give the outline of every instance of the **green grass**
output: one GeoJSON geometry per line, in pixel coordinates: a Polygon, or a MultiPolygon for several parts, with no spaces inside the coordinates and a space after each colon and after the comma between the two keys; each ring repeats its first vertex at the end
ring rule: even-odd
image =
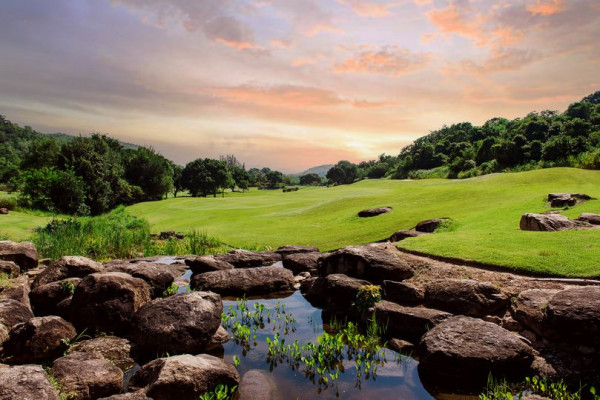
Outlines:
{"type": "MultiPolygon", "coordinates": [[[[323,251],[350,245],[367,243],[387,238],[395,231],[414,227],[420,220],[438,217],[451,217],[456,221],[442,232],[400,242],[400,248],[471,261],[493,264],[524,271],[564,276],[600,277],[600,231],[526,232],[518,230],[521,213],[549,211],[544,200],[549,192],[581,192],[600,198],[600,172],[568,168],[555,168],[515,173],[495,174],[464,180],[447,180],[437,179],[413,181],[369,180],[350,185],[329,188],[311,187],[292,192],[251,190],[245,193],[226,193],[225,197],[192,198],[184,197],[139,204],[126,208],[129,213],[148,219],[152,232],[171,230],[183,232],[205,232],[227,244],[237,247],[254,248],[276,247],[284,244],[316,245],[323,251]],[[361,209],[392,205],[393,212],[372,218],[358,218],[357,214],[361,209]]],[[[20,217],[19,212],[0,217],[0,233],[23,238],[32,235],[26,229],[45,224],[47,217],[22,214],[20,221],[5,219],[20,217]]],[[[584,212],[600,213],[600,199],[566,210],[565,215],[573,218],[584,212]]]]}

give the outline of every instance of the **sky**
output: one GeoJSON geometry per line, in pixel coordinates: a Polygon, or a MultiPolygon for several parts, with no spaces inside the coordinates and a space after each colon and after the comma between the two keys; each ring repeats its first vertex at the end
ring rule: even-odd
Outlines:
{"type": "Polygon", "coordinates": [[[395,155],[413,140],[445,125],[466,121],[479,125],[493,117],[515,118],[546,109],[562,111],[570,104],[600,89],[600,1],[594,0],[133,0],[0,0],[0,113],[12,121],[41,131],[87,135],[93,132],[106,133],[120,140],[150,146],[181,165],[197,158],[233,154],[248,167],[268,167],[286,172],[299,172],[310,167],[346,159],[355,162],[376,158],[382,153],[395,155]]]}

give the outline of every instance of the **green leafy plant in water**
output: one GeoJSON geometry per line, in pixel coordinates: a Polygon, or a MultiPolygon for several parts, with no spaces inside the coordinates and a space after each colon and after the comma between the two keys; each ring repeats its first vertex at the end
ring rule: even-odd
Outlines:
{"type": "Polygon", "coordinates": [[[228,400],[233,398],[237,390],[237,386],[230,387],[222,384],[218,384],[215,389],[209,392],[203,394],[199,396],[199,400],[228,400]]]}
{"type": "MultiPolygon", "coordinates": [[[[510,384],[505,380],[497,380],[489,373],[485,391],[478,396],[480,400],[505,400],[522,399],[525,394],[533,394],[554,400],[581,400],[582,386],[575,392],[570,391],[566,384],[562,381],[556,382],[549,382],[547,378],[531,377],[527,377],[524,383],[518,384],[510,384]]],[[[595,393],[595,388],[591,387],[589,392],[594,400],[599,400],[595,393]]]]}
{"type": "Polygon", "coordinates": [[[353,305],[356,309],[360,312],[367,310],[372,307],[378,302],[382,300],[381,294],[381,290],[380,286],[376,285],[365,285],[360,287],[356,295],[353,305]]]}
{"type": "Polygon", "coordinates": [[[163,298],[166,297],[168,297],[177,294],[178,289],[179,291],[179,286],[178,286],[173,282],[172,282],[169,287],[164,290],[162,294],[163,298]]]}
{"type": "Polygon", "coordinates": [[[66,295],[73,295],[75,291],[76,286],[75,285],[72,281],[69,281],[65,280],[60,283],[60,291],[66,295]]]}

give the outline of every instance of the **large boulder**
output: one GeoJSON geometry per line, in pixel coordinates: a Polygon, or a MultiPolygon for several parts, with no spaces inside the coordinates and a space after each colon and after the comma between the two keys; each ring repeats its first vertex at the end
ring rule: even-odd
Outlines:
{"type": "Polygon", "coordinates": [[[501,312],[503,315],[508,305],[508,297],[495,286],[489,282],[480,282],[475,280],[461,279],[447,279],[432,282],[426,285],[425,298],[425,303],[427,306],[452,313],[476,317],[480,317],[501,312]]]}
{"type": "Polygon", "coordinates": [[[552,298],[560,290],[550,289],[530,289],[521,292],[511,304],[511,314],[514,319],[530,330],[544,337],[548,332],[548,328],[546,324],[546,313],[549,302],[552,298]]]}
{"type": "Polygon", "coordinates": [[[586,286],[566,289],[555,294],[548,303],[547,310],[547,315],[548,325],[551,331],[558,336],[559,340],[581,344],[594,345],[600,345],[600,287],[596,286],[586,286]]]}
{"type": "Polygon", "coordinates": [[[38,286],[30,292],[29,296],[32,308],[36,316],[58,315],[57,305],[62,301],[72,295],[71,290],[77,286],[81,280],[80,278],[68,278],[63,280],[39,286],[38,286]]]}
{"type": "Polygon", "coordinates": [[[416,225],[414,229],[419,232],[432,233],[440,226],[445,222],[451,219],[447,218],[434,218],[436,219],[432,219],[421,221],[416,225]]]}
{"type": "Polygon", "coordinates": [[[419,304],[423,302],[425,298],[425,294],[423,289],[407,282],[400,282],[388,280],[384,280],[382,286],[382,299],[401,304],[406,304],[410,305],[419,304]]]}
{"type": "Polygon", "coordinates": [[[20,302],[10,299],[2,299],[0,302],[0,323],[4,325],[10,329],[17,324],[25,322],[29,320],[34,317],[32,311],[26,306],[20,302]]]}
{"type": "Polygon", "coordinates": [[[256,267],[269,266],[281,260],[282,258],[280,254],[273,252],[262,252],[250,251],[238,249],[226,254],[218,254],[214,256],[217,260],[226,262],[231,264],[236,268],[252,268],[256,267]]]}
{"type": "Polygon", "coordinates": [[[534,351],[516,335],[493,323],[474,318],[462,316],[458,316],[447,319],[434,327],[424,335],[418,348],[420,375],[427,381],[448,385],[474,385],[479,386],[485,383],[487,378],[490,373],[497,378],[505,377],[522,379],[527,373],[534,358],[534,351]]]}
{"type": "Polygon", "coordinates": [[[29,242],[0,241],[0,260],[9,261],[13,261],[19,266],[21,271],[26,271],[37,267],[38,263],[38,253],[33,243],[29,242]]]}
{"type": "Polygon", "coordinates": [[[418,342],[423,335],[430,329],[441,322],[451,317],[453,314],[437,310],[421,307],[406,307],[387,301],[381,301],[375,304],[375,313],[377,321],[384,326],[387,326],[386,336],[399,337],[411,341],[418,342]]]}
{"type": "Polygon", "coordinates": [[[572,229],[576,228],[578,225],[565,216],[558,214],[542,214],[526,213],[522,215],[520,222],[520,229],[527,231],[556,231],[572,229]]]}
{"type": "Polygon", "coordinates": [[[294,275],[298,275],[302,272],[308,272],[312,274],[316,274],[319,261],[329,255],[329,253],[307,252],[302,253],[296,253],[285,255],[283,257],[283,267],[290,270],[294,275]]]}
{"type": "Polygon", "coordinates": [[[136,314],[131,335],[137,353],[153,356],[164,354],[190,353],[195,354],[202,352],[220,326],[223,307],[220,295],[209,292],[194,292],[192,293],[180,294],[161,299],[154,300],[144,305],[136,314]]]}
{"type": "Polygon", "coordinates": [[[16,278],[20,273],[20,269],[18,265],[12,261],[6,261],[0,260],[0,274],[6,274],[8,278],[16,278]]]}
{"type": "Polygon", "coordinates": [[[186,265],[192,270],[193,274],[199,274],[207,272],[217,271],[231,269],[235,268],[233,265],[225,261],[218,260],[212,255],[204,255],[191,258],[187,258],[185,261],[186,265]]]}
{"type": "Polygon", "coordinates": [[[192,289],[209,290],[225,296],[233,296],[254,295],[293,290],[294,282],[294,277],[291,271],[278,267],[266,267],[262,268],[243,268],[209,272],[193,276],[191,283],[192,289]]]}
{"type": "Polygon", "coordinates": [[[217,385],[221,384],[231,387],[238,385],[239,381],[239,376],[235,368],[216,357],[204,354],[194,356],[188,354],[156,359],[145,365],[135,374],[130,383],[131,389],[136,390],[145,388],[147,396],[155,400],[169,400],[173,399],[184,400],[197,400],[200,395],[215,389],[217,385]]]}
{"type": "Polygon", "coordinates": [[[53,282],[75,277],[79,278],[83,278],[88,275],[94,273],[102,272],[104,269],[103,265],[85,257],[79,256],[64,256],[54,262],[40,273],[35,279],[32,284],[32,288],[34,289],[39,286],[53,282]]]}
{"type": "Polygon", "coordinates": [[[3,344],[4,354],[8,359],[11,364],[20,364],[40,362],[46,360],[51,360],[61,355],[67,348],[65,341],[71,341],[77,334],[72,324],[57,316],[49,316],[47,317],[39,317],[33,318],[26,322],[15,325],[10,331],[8,340],[3,344]]]}
{"type": "Polygon", "coordinates": [[[585,213],[581,213],[577,220],[582,221],[588,223],[592,225],[600,225],[600,214],[585,213]]]}
{"type": "Polygon", "coordinates": [[[366,285],[371,285],[368,281],[357,279],[341,274],[332,274],[325,277],[314,278],[304,281],[301,288],[305,298],[315,307],[326,308],[330,310],[345,311],[350,310],[355,300],[357,294],[360,288],[366,285]]]}
{"type": "Polygon", "coordinates": [[[554,208],[559,208],[569,206],[574,206],[577,202],[577,198],[573,197],[570,193],[552,193],[548,195],[548,201],[550,202],[550,206],[554,208]]]}
{"type": "Polygon", "coordinates": [[[64,392],[71,395],[70,399],[77,400],[92,400],[117,394],[122,393],[124,388],[123,373],[119,368],[113,365],[103,357],[89,353],[77,352],[73,352],[66,356],[59,358],[54,362],[50,372],[62,387],[64,392]]]}
{"type": "Polygon", "coordinates": [[[368,280],[374,283],[380,283],[384,280],[392,280],[401,281],[409,278],[414,275],[414,267],[419,263],[411,257],[403,254],[395,250],[387,250],[381,247],[367,245],[365,246],[356,246],[343,248],[322,259],[318,267],[320,274],[324,275],[335,274],[342,274],[356,278],[368,280]]]}
{"type": "Polygon", "coordinates": [[[368,209],[363,210],[358,213],[358,217],[362,218],[366,218],[373,217],[383,214],[389,213],[393,210],[392,209],[391,207],[382,207],[378,208],[368,209]]]}
{"type": "Polygon", "coordinates": [[[238,391],[240,399],[245,400],[273,400],[277,399],[277,386],[271,374],[262,370],[248,370],[243,376],[238,391]]]}
{"type": "Polygon", "coordinates": [[[50,381],[42,366],[38,365],[9,366],[0,364],[0,400],[15,400],[19,399],[28,400],[59,400],[59,397],[54,387],[50,381]]]}
{"type": "Polygon", "coordinates": [[[113,336],[101,336],[96,338],[82,341],[73,345],[70,350],[73,352],[79,352],[88,353],[105,358],[108,361],[119,368],[124,372],[130,369],[135,365],[135,361],[131,357],[131,346],[128,340],[113,336]]]}
{"type": "Polygon", "coordinates": [[[184,272],[185,268],[182,264],[163,264],[143,262],[133,263],[124,262],[106,268],[106,272],[121,272],[126,273],[134,277],[142,279],[148,283],[150,290],[151,298],[162,297],[163,292],[184,272]]]}
{"type": "Polygon", "coordinates": [[[88,333],[102,332],[107,333],[121,334],[128,331],[135,313],[146,303],[150,300],[150,293],[148,285],[144,280],[119,272],[97,273],[86,276],[78,285],[72,298],[70,306],[71,310],[71,320],[80,332],[86,328],[88,333]]]}
{"type": "Polygon", "coordinates": [[[280,247],[275,251],[283,257],[287,256],[291,254],[306,253],[312,253],[319,252],[318,248],[314,246],[305,246],[289,245],[280,246],[280,247]]]}
{"type": "Polygon", "coordinates": [[[0,292],[0,299],[10,299],[15,300],[21,303],[27,307],[27,308],[31,308],[29,296],[31,289],[28,277],[26,275],[22,275],[12,280],[9,285],[5,286],[0,292]]]}

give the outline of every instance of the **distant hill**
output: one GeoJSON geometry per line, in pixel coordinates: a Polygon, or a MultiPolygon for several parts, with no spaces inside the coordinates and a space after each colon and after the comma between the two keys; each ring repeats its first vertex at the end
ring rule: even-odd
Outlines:
{"type": "MultiPolygon", "coordinates": [[[[46,135],[49,136],[55,140],[60,144],[66,143],[71,141],[72,140],[77,136],[61,133],[49,133],[49,134],[37,132],[42,135],[46,135]]],[[[123,142],[119,140],[119,142],[123,147],[124,149],[128,149],[135,150],[141,146],[135,144],[124,142],[123,142]]]]}
{"type": "Polygon", "coordinates": [[[327,173],[334,165],[335,164],[326,164],[324,165],[316,166],[308,169],[300,173],[294,174],[291,175],[296,176],[300,176],[305,175],[311,173],[315,173],[319,175],[321,177],[325,177],[327,173]]]}

